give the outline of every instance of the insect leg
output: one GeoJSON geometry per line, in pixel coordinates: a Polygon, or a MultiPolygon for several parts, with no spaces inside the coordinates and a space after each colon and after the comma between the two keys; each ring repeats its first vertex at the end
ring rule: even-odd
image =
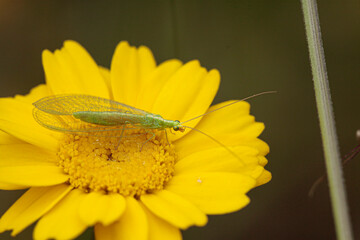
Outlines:
{"type": "MultiPolygon", "coordinates": [[[[164,129],[167,142],[170,148],[170,143],[168,137],[166,129],[164,129]]],[[[170,129],[170,131],[171,131],[171,130],[170,129]]]]}
{"type": "Polygon", "coordinates": [[[118,145],[117,143],[116,149],[118,149],[119,146],[122,139],[125,128],[125,125],[123,125],[120,136],[118,141],[118,145]]]}
{"type": "Polygon", "coordinates": [[[155,133],[147,130],[144,130],[148,133],[151,133],[153,135],[145,141],[142,145],[140,149],[140,153],[141,152],[145,144],[155,137],[155,133]]]}
{"type": "Polygon", "coordinates": [[[170,129],[170,134],[171,132],[174,136],[175,134],[172,130],[172,128],[168,128],[170,129]]]}

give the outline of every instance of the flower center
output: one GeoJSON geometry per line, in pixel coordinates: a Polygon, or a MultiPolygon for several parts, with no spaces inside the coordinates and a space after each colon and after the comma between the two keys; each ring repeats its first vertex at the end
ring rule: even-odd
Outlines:
{"type": "Polygon", "coordinates": [[[122,194],[124,196],[133,196],[138,197],[143,194],[163,189],[165,185],[173,176],[176,156],[174,146],[167,141],[164,131],[159,132],[152,138],[153,134],[140,132],[144,130],[140,130],[136,132],[127,133],[126,137],[119,138],[111,137],[105,137],[70,135],[66,135],[60,146],[58,154],[59,164],[69,176],[69,183],[74,187],[88,192],[93,191],[102,191],[122,194]]]}

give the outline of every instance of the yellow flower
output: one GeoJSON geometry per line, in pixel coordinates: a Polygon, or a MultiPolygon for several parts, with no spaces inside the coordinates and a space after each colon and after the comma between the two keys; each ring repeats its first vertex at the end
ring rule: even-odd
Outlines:
{"type": "Polygon", "coordinates": [[[195,60],[184,64],[177,60],[169,60],[157,66],[150,50],[143,46],[137,48],[129,46],[127,42],[120,42],[115,51],[110,70],[98,66],[84,48],[74,41],[66,41],[63,48],[52,53],[46,49],[43,53],[43,63],[47,83],[36,87],[27,95],[0,99],[0,178],[0,189],[7,190],[31,188],[0,218],[0,233],[11,229],[13,237],[38,219],[34,232],[34,239],[73,239],[89,227],[95,226],[96,239],[181,239],[180,229],[186,229],[191,226],[204,226],[207,222],[207,214],[223,214],[239,210],[250,203],[246,193],[253,188],[269,181],[272,175],[263,168],[267,163],[265,156],[269,150],[268,145],[257,138],[264,129],[264,125],[255,121],[253,116],[249,115],[249,103],[241,102],[192,121],[187,124],[207,133],[229,147],[239,157],[236,158],[212,140],[194,131],[187,131],[183,133],[169,134],[170,146],[163,134],[158,134],[139,151],[139,146],[149,138],[145,135],[133,136],[132,141],[122,140],[119,146],[108,138],[69,135],[49,130],[41,126],[34,120],[32,103],[46,96],[66,93],[92,95],[115,100],[162,116],[167,119],[184,121],[226,104],[222,103],[209,108],[219,86],[220,76],[217,70],[208,71],[195,60]]]}

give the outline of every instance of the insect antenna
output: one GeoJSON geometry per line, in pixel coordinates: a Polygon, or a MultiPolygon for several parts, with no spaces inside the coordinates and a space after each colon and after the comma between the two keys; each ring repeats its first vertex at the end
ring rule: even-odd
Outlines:
{"type": "Polygon", "coordinates": [[[238,100],[237,100],[234,102],[230,103],[218,108],[206,113],[195,117],[190,119],[183,122],[181,122],[181,124],[194,120],[198,118],[209,114],[219,110],[221,109],[237,103],[241,101],[244,101],[258,96],[267,94],[276,93],[276,91],[265,91],[267,92],[263,92],[249,96],[245,98],[238,100]]]}
{"type": "MultiPolygon", "coordinates": [[[[342,162],[343,167],[344,166],[351,160],[356,157],[357,153],[358,155],[360,151],[360,144],[359,144],[346,155],[345,156],[342,162]]],[[[326,172],[324,172],[323,175],[316,180],[311,187],[309,191],[308,195],[311,199],[314,195],[315,191],[320,184],[324,181],[326,180],[326,172]]]]}
{"type": "Polygon", "coordinates": [[[203,132],[198,129],[187,126],[183,126],[183,127],[188,128],[195,131],[200,133],[208,137],[219,145],[223,147],[231,154],[236,158],[242,162],[243,162],[241,158],[233,151],[227,146],[222,143],[213,137],[203,132]]]}

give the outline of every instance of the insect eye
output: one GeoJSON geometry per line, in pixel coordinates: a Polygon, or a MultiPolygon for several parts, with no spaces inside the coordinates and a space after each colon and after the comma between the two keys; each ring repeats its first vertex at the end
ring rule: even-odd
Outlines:
{"type": "Polygon", "coordinates": [[[175,122],[180,123],[180,121],[179,120],[175,120],[175,122]]]}
{"type": "Polygon", "coordinates": [[[176,126],[172,128],[175,130],[173,131],[178,131],[180,129],[178,128],[180,127],[176,126]]]}

